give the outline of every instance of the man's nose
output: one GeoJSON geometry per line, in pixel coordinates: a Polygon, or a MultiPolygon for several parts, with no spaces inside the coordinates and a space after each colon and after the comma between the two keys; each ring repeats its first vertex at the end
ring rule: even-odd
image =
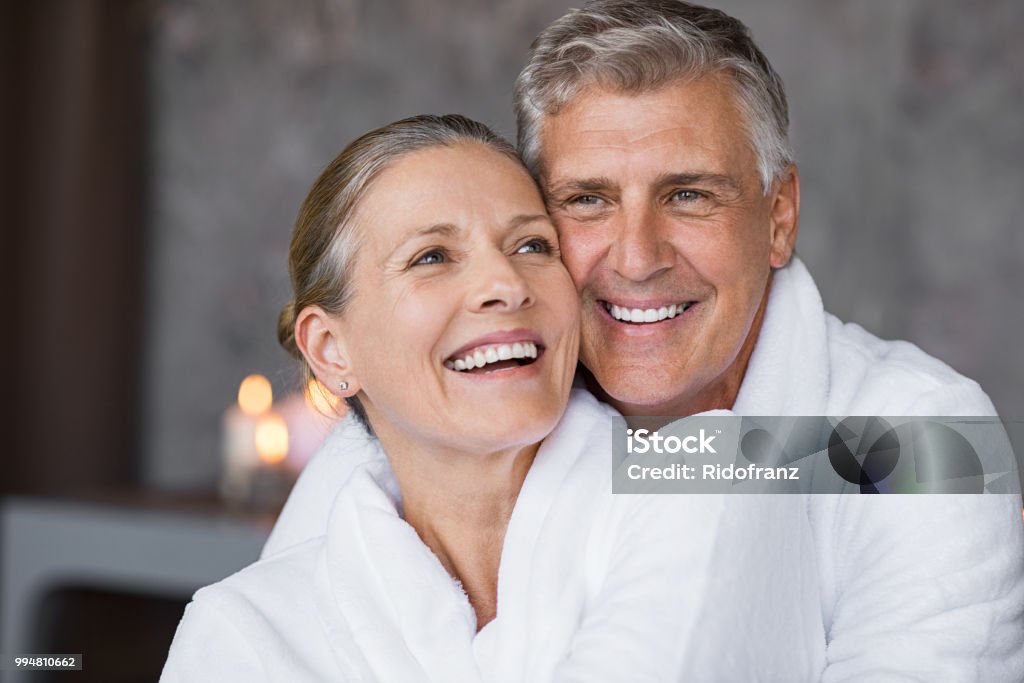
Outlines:
{"type": "Polygon", "coordinates": [[[630,281],[641,282],[649,279],[670,268],[674,262],[674,251],[664,232],[664,227],[654,209],[643,206],[625,207],[619,217],[620,224],[615,235],[616,239],[611,248],[612,265],[617,274],[630,281]]]}
{"type": "Polygon", "coordinates": [[[529,283],[513,262],[512,258],[495,249],[492,253],[478,259],[468,275],[471,279],[470,309],[478,312],[495,311],[515,311],[533,304],[535,298],[529,283]]]}

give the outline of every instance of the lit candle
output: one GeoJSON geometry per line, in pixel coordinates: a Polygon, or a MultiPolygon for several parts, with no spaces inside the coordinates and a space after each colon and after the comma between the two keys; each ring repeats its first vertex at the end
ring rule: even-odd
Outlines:
{"type": "Polygon", "coordinates": [[[264,376],[254,374],[246,377],[240,384],[236,405],[231,406],[224,414],[222,420],[222,461],[223,469],[220,486],[221,494],[230,502],[243,503],[249,498],[253,472],[259,467],[260,459],[257,444],[257,434],[261,416],[269,413],[273,400],[272,386],[264,376]]]}
{"type": "Polygon", "coordinates": [[[282,417],[274,413],[268,413],[259,419],[256,427],[254,441],[260,461],[268,465],[274,465],[284,460],[288,453],[289,435],[286,424],[282,417]]]}
{"type": "Polygon", "coordinates": [[[293,478],[285,463],[289,448],[289,432],[284,419],[278,414],[271,412],[260,417],[255,432],[255,442],[259,460],[259,464],[252,476],[248,503],[253,509],[271,511],[277,509],[285,500],[293,482],[293,478]]]}

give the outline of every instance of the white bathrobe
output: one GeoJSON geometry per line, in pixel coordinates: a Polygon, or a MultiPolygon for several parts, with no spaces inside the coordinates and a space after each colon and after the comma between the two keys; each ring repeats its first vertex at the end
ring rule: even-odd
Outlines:
{"type": "MultiPolygon", "coordinates": [[[[327,516],[325,534],[284,550],[196,594],[177,630],[162,681],[351,681],[472,683],[479,681],[538,683],[546,681],[607,682],[675,681],[695,672],[723,671],[727,680],[813,681],[823,666],[820,648],[792,653],[790,640],[823,642],[810,528],[802,498],[747,496],[737,506],[723,496],[611,495],[611,411],[582,390],[574,390],[566,415],[542,445],[525,480],[508,526],[501,557],[496,618],[477,635],[475,615],[465,595],[400,514],[401,504],[390,469],[379,448],[363,439],[361,465],[351,468],[327,516]],[[769,529],[751,540],[744,532],[760,521],[769,529]],[[788,624],[788,632],[772,628],[776,622],[788,624]]],[[[352,431],[345,427],[326,445],[325,454],[344,459],[351,444],[339,447],[352,431]]]]}
{"type": "MultiPolygon", "coordinates": [[[[820,634],[782,616],[769,625],[746,621],[735,638],[710,639],[701,656],[691,654],[693,680],[731,681],[742,659],[756,670],[757,658],[745,654],[745,645],[784,633],[790,636],[785,649],[792,658],[822,662],[821,680],[1024,681],[1024,533],[1018,496],[807,496],[804,519],[812,532],[813,545],[800,548],[817,570],[803,596],[817,595],[815,606],[824,631],[820,634]]],[[[918,416],[995,415],[994,407],[979,386],[909,343],[884,341],[825,312],[817,288],[803,264],[796,259],[775,274],[764,323],[733,410],[739,415],[869,415],[918,416]]],[[[324,533],[329,508],[339,486],[368,454],[344,423],[302,474],[262,554],[267,558],[324,533]]],[[[721,602],[702,624],[704,631],[733,629],[741,600],[721,602]]],[[[764,562],[777,577],[787,570],[793,548],[772,548],[764,562]]],[[[757,544],[771,528],[768,520],[743,530],[731,548],[757,544]]],[[[793,680],[760,673],[741,680],[793,680]]],[[[742,507],[749,496],[733,496],[727,504],[742,507]]],[[[721,553],[722,565],[730,566],[727,552],[721,553]]],[[[791,496],[775,496],[778,505],[791,496]]]]}

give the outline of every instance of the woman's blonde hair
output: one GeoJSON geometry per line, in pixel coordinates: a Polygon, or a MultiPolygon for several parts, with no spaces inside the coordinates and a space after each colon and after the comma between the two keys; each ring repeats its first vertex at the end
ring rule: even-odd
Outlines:
{"type": "MultiPolygon", "coordinates": [[[[289,271],[293,297],[282,310],[278,322],[278,339],[283,348],[302,363],[304,385],[309,387],[313,374],[295,341],[295,326],[297,315],[308,306],[318,306],[330,315],[341,315],[354,292],[349,276],[359,247],[359,231],[352,229],[353,218],[362,199],[382,172],[401,157],[419,150],[468,142],[480,143],[520,163],[514,147],[483,124],[459,115],[421,115],[400,120],[367,133],[353,141],[331,162],[314,183],[302,205],[294,226],[289,252],[289,271]]],[[[356,415],[372,434],[364,409],[356,397],[346,400],[356,415]]]]}

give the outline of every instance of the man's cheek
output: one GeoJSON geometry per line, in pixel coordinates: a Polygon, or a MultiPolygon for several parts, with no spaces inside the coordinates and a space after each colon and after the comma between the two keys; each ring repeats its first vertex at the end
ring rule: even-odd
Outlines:
{"type": "Polygon", "coordinates": [[[562,260],[565,265],[578,289],[582,289],[590,273],[599,261],[601,249],[597,236],[584,236],[578,232],[566,230],[562,233],[561,242],[562,260]]]}
{"type": "Polygon", "coordinates": [[[582,290],[586,282],[587,274],[590,269],[587,266],[588,260],[583,250],[573,240],[565,240],[562,244],[562,260],[577,290],[582,290]]]}

